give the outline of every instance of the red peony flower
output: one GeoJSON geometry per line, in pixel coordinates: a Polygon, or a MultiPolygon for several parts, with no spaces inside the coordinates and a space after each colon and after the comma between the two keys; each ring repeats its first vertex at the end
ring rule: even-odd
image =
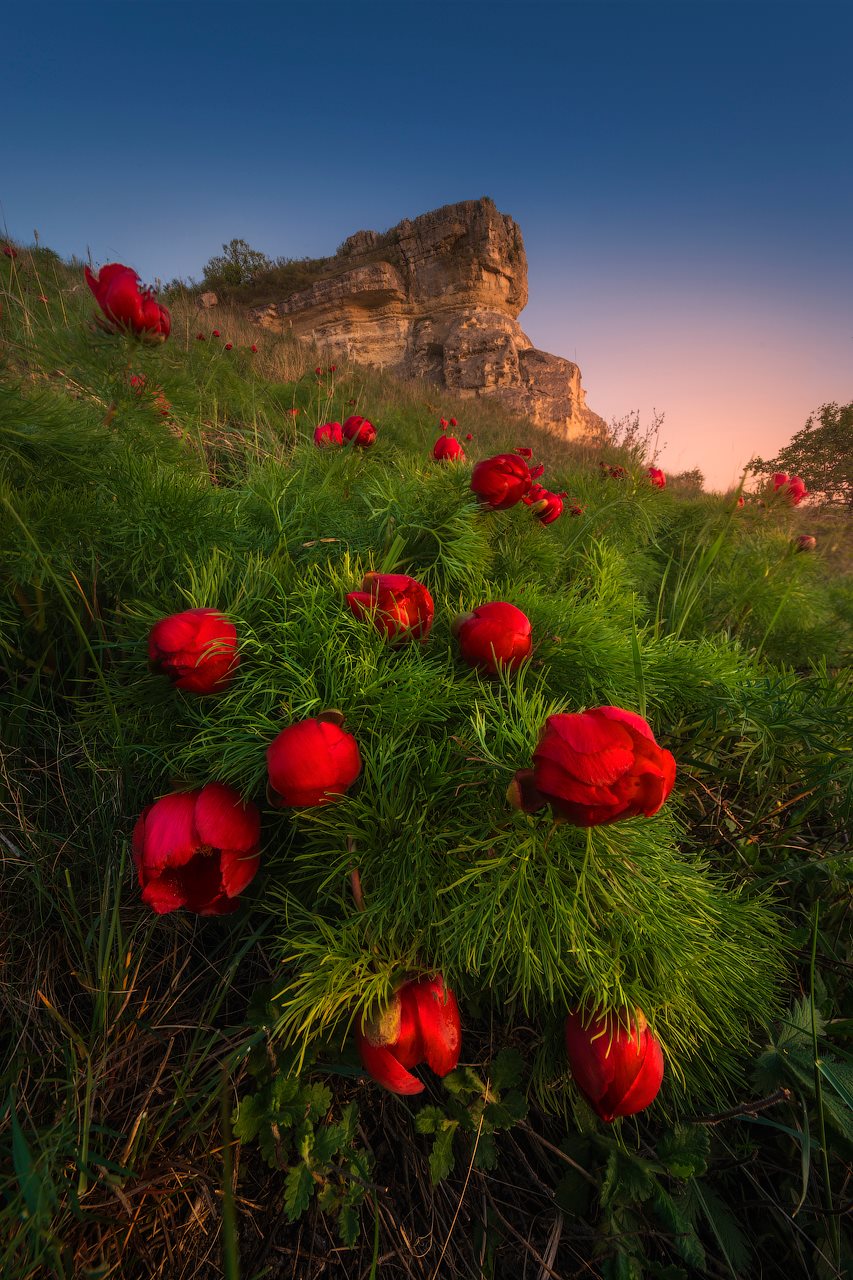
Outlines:
{"type": "Polygon", "coordinates": [[[458,640],[461,656],[470,665],[497,675],[501,664],[509,670],[515,669],[532,653],[532,628],[529,620],[520,609],[506,602],[491,602],[477,607],[470,613],[457,617],[452,626],[453,633],[458,640]]]}
{"type": "Polygon", "coordinates": [[[449,419],[449,425],[454,428],[458,425],[456,420],[454,416],[449,419]]]}
{"type": "Polygon", "coordinates": [[[550,524],[562,514],[563,506],[562,496],[554,493],[541,485],[535,483],[530,489],[522,501],[530,506],[533,513],[543,525],[550,524]]]}
{"type": "Polygon", "coordinates": [[[743,495],[739,496],[736,504],[738,508],[743,508],[745,504],[745,500],[743,495]]]}
{"type": "Polygon", "coordinates": [[[17,258],[18,254],[17,250],[13,246],[6,244],[3,249],[4,255],[11,259],[17,258]]]}
{"type": "Polygon", "coordinates": [[[167,676],[176,687],[198,694],[218,693],[230,684],[239,662],[236,628],[223,614],[213,608],[199,608],[168,616],[156,623],[150,632],[148,644],[149,658],[152,669],[167,676]]]}
{"type": "Polygon", "coordinates": [[[104,265],[96,277],[86,265],[84,272],[85,279],[105,316],[118,329],[127,329],[136,334],[148,334],[164,340],[168,337],[171,326],[171,319],[169,310],[157,302],[152,290],[140,287],[138,273],[131,268],[118,263],[104,265]]]}
{"type": "Polygon", "coordinates": [[[336,372],[337,366],[333,364],[333,365],[329,366],[329,373],[333,373],[336,372]]]}
{"type": "Polygon", "coordinates": [[[442,975],[406,983],[395,993],[389,1006],[380,1015],[362,1021],[356,1033],[358,1049],[364,1069],[380,1084],[394,1093],[404,1095],[417,1094],[424,1090],[424,1084],[411,1074],[410,1069],[424,1062],[441,1078],[457,1066],[461,1049],[461,1024],[457,1002],[453,993],[445,984],[442,975]]]}
{"type": "Polygon", "coordinates": [[[439,425],[441,430],[445,430],[448,425],[448,421],[442,417],[440,420],[439,425]]]}
{"type": "Polygon", "coordinates": [[[577,505],[572,505],[569,510],[569,514],[573,517],[578,517],[584,514],[584,508],[577,505]]]}
{"type": "Polygon", "coordinates": [[[506,509],[513,506],[521,500],[530,487],[531,481],[531,474],[525,462],[515,454],[500,454],[477,463],[473,470],[471,480],[471,488],[481,502],[495,509],[506,509]]]}
{"type": "Polygon", "coordinates": [[[295,418],[299,413],[299,407],[292,407],[288,412],[290,416],[295,418]]]}
{"type": "Polygon", "coordinates": [[[438,438],[433,450],[433,460],[444,462],[451,461],[465,462],[465,455],[463,447],[455,437],[443,435],[438,438]]]}
{"type": "Polygon", "coordinates": [[[797,550],[801,551],[810,552],[815,550],[817,546],[817,539],[812,535],[802,534],[797,537],[796,542],[797,550]]]}
{"type": "Polygon", "coordinates": [[[224,349],[229,352],[232,348],[232,343],[229,342],[224,345],[224,349]]]}
{"type": "Polygon", "coordinates": [[[790,477],[784,473],[776,473],[773,477],[774,491],[786,497],[792,506],[797,506],[809,493],[802,479],[796,475],[790,477]]]}
{"type": "Polygon", "coordinates": [[[270,787],[276,794],[272,801],[280,807],[317,807],[331,803],[348,790],[361,771],[361,759],[355,738],[332,721],[310,718],[293,724],[282,730],[270,744],[266,751],[270,787]]]}
{"type": "Polygon", "coordinates": [[[337,422],[330,422],[321,425],[316,428],[314,432],[314,442],[317,447],[343,446],[343,438],[341,424],[337,422]]]}
{"type": "Polygon", "coordinates": [[[565,1025],[566,1050],[573,1076],[580,1091],[603,1121],[610,1123],[618,1116],[632,1115],[648,1107],[658,1094],[664,1075],[664,1059],[660,1044],[650,1029],[642,1012],[638,1009],[628,1028],[618,1025],[612,1017],[595,1016],[590,1018],[580,1011],[569,1013],[565,1025]]]}
{"type": "Polygon", "coordinates": [[[652,485],[662,489],[666,488],[666,479],[665,474],[660,468],[654,467],[650,467],[647,473],[652,485]]]}
{"type": "Polygon", "coordinates": [[[257,345],[253,343],[250,347],[251,354],[252,353],[257,353],[258,349],[257,345]]]}
{"type": "Polygon", "coordinates": [[[674,787],[676,764],[670,752],[658,746],[647,722],[638,715],[618,707],[603,706],[578,714],[560,714],[549,716],[533,755],[533,771],[519,771],[507,792],[512,803],[532,813],[549,803],[556,818],[583,827],[600,825],[640,815],[651,816],[660,809],[674,787]]]}
{"type": "Polygon", "coordinates": [[[322,375],[322,368],[318,366],[316,366],[314,371],[315,373],[318,377],[322,375]]]}
{"type": "Polygon", "coordinates": [[[201,341],[205,341],[206,339],[205,334],[201,332],[199,332],[196,337],[196,340],[201,341]]]}
{"type": "Polygon", "coordinates": [[[434,605],[431,595],[423,584],[406,575],[367,573],[364,578],[361,591],[348,593],[346,597],[349,608],[356,617],[372,620],[377,629],[391,640],[418,640],[425,642],[431,629],[434,613],[434,605]]]}
{"type": "Polygon", "coordinates": [[[217,338],[221,337],[220,332],[217,328],[212,331],[212,337],[217,338]]]}
{"type": "Polygon", "coordinates": [[[145,374],[139,375],[130,375],[130,385],[137,395],[140,396],[144,393],[147,379],[145,374]]]}
{"type": "Polygon", "coordinates": [[[132,841],[133,858],[144,902],[160,915],[182,908],[203,915],[226,915],[238,909],[237,897],[255,876],[259,865],[260,814],[253,803],[243,803],[238,792],[229,786],[214,782],[193,791],[167,794],[145,809],[135,825],[132,841]]]}
{"type": "Polygon", "coordinates": [[[373,424],[365,418],[354,415],[344,421],[342,428],[344,439],[359,447],[369,447],[375,442],[377,433],[373,424]]]}
{"type": "Polygon", "coordinates": [[[465,437],[465,441],[469,442],[473,440],[473,436],[471,433],[467,433],[465,437]]]}

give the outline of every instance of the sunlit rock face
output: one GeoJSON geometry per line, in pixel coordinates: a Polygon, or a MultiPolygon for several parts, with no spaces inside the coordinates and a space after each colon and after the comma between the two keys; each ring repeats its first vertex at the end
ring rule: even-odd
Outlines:
{"type": "Polygon", "coordinates": [[[605,424],[587,407],[577,364],[535,349],[516,320],[528,300],[527,261],[520,229],[511,217],[500,213],[489,198],[450,205],[401,223],[383,234],[360,230],[346,240],[332,260],[328,274],[306,289],[252,310],[252,316],[261,326],[311,339],[333,359],[347,357],[403,376],[424,378],[461,396],[494,398],[543,427],[570,438],[597,432],[605,424]]]}

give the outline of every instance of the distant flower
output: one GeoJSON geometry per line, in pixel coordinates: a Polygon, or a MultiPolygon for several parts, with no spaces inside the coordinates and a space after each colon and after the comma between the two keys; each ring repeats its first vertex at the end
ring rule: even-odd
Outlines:
{"type": "Polygon", "coordinates": [[[217,338],[221,337],[220,332],[217,328],[212,331],[212,337],[217,338]]]}
{"type": "Polygon", "coordinates": [[[737,500],[737,504],[736,504],[738,508],[743,508],[745,504],[745,500],[743,495],[740,495],[737,500]]]}
{"type": "Polygon", "coordinates": [[[343,446],[343,440],[342,430],[340,422],[330,422],[321,425],[316,428],[314,432],[314,440],[315,446],[322,448],[333,446],[343,446]]]}
{"type": "Polygon", "coordinates": [[[602,706],[581,713],[549,715],[533,755],[533,770],[521,770],[510,785],[508,797],[515,806],[533,812],[549,803],[556,818],[583,827],[597,826],[641,815],[650,817],[659,811],[675,785],[676,763],[671,753],[658,745],[648,723],[639,715],[615,706],[602,706]]]}
{"type": "Polygon", "coordinates": [[[506,602],[491,602],[476,607],[472,612],[456,617],[451,629],[458,641],[461,657],[470,665],[497,675],[501,665],[510,670],[516,669],[532,652],[532,630],[530,621],[520,609],[506,602]]]}
{"type": "Polygon", "coordinates": [[[252,344],[249,350],[253,353],[257,353],[258,349],[258,348],[256,344],[252,344]]]}
{"type": "Polygon", "coordinates": [[[390,640],[418,640],[425,643],[431,629],[434,613],[434,605],[431,595],[425,586],[413,578],[403,574],[380,574],[372,572],[364,576],[361,591],[346,594],[347,604],[355,617],[368,620],[390,640]]]}
{"type": "Polygon", "coordinates": [[[531,475],[526,463],[519,457],[514,454],[500,454],[493,457],[483,460],[474,467],[471,479],[471,488],[480,501],[494,509],[502,510],[513,506],[521,500],[530,487],[531,475]]]}
{"type": "Polygon", "coordinates": [[[38,295],[38,300],[45,304],[49,304],[49,299],[46,295],[40,294],[42,295],[38,295]]]}
{"type": "Polygon", "coordinates": [[[577,505],[572,505],[569,510],[569,514],[573,517],[578,517],[584,514],[584,508],[577,505]]]}
{"type": "Polygon", "coordinates": [[[151,630],[148,642],[149,661],[153,670],[167,676],[176,687],[197,694],[211,694],[220,692],[230,684],[239,662],[236,627],[220,612],[211,608],[199,608],[171,615],[160,620],[151,630]]]}
{"type": "Polygon", "coordinates": [[[440,418],[439,426],[442,430],[446,429],[448,425],[448,421],[444,418],[440,418]]]}
{"type": "Polygon", "coordinates": [[[335,801],[348,790],[361,772],[361,758],[355,738],[335,723],[317,718],[310,718],[292,724],[279,733],[269,746],[266,753],[270,787],[275,794],[274,801],[277,805],[300,808],[324,806],[335,801]]]}
{"type": "Polygon", "coordinates": [[[659,468],[650,466],[647,473],[651,484],[663,490],[666,486],[666,480],[665,473],[659,468]]]}
{"type": "Polygon", "coordinates": [[[469,442],[473,440],[473,436],[471,433],[467,433],[465,437],[466,442],[469,442]]]}
{"type": "Polygon", "coordinates": [[[329,373],[333,373],[336,372],[337,366],[334,364],[329,366],[329,373]]]}
{"type": "Polygon", "coordinates": [[[649,1106],[659,1092],[664,1074],[664,1060],[660,1044],[649,1028],[645,1016],[637,1009],[627,1027],[618,1025],[613,1017],[591,1016],[578,1009],[569,1014],[565,1024],[566,1049],[573,1077],[580,1091],[602,1120],[609,1123],[619,1116],[633,1115],[649,1106]]]}
{"type": "Polygon", "coordinates": [[[199,332],[196,336],[196,341],[206,341],[205,333],[199,332]]]}
{"type": "Polygon", "coordinates": [[[14,259],[17,258],[18,254],[17,250],[9,244],[5,244],[3,250],[4,255],[10,259],[14,259]]]}
{"type": "Polygon", "coordinates": [[[108,321],[116,328],[128,330],[138,335],[146,334],[165,340],[170,333],[171,319],[168,309],[157,302],[152,290],[140,287],[138,273],[131,268],[117,262],[102,267],[98,275],[94,275],[86,265],[84,272],[85,279],[108,321]]]}
{"type": "Polygon", "coordinates": [[[349,406],[353,406],[357,403],[356,399],[351,399],[347,402],[349,406]]]}
{"type": "Polygon", "coordinates": [[[295,418],[299,413],[300,411],[298,407],[292,407],[287,411],[288,415],[295,418]]]}
{"type": "Polygon", "coordinates": [[[454,428],[458,425],[456,420],[454,416],[449,419],[449,425],[454,428]]]}
{"type": "Polygon", "coordinates": [[[441,1078],[457,1066],[461,1050],[461,1022],[456,998],[439,974],[430,979],[421,979],[404,984],[394,995],[389,1006],[376,1016],[362,1021],[356,1031],[356,1041],[364,1069],[382,1086],[395,1094],[410,1095],[423,1092],[424,1086],[409,1070],[424,1062],[441,1078]]]}
{"type": "Polygon", "coordinates": [[[465,455],[463,447],[455,437],[443,435],[438,438],[433,449],[433,458],[437,461],[465,461],[465,455]]]}
{"type": "Polygon", "coordinates": [[[139,397],[142,395],[145,389],[147,379],[145,374],[141,374],[139,375],[131,375],[129,380],[131,387],[139,397]]]}
{"type": "Polygon", "coordinates": [[[229,342],[224,345],[224,349],[229,352],[232,348],[232,343],[229,342]]]}
{"type": "Polygon", "coordinates": [[[133,859],[144,902],[160,915],[182,908],[205,916],[229,914],[238,908],[237,898],[255,876],[259,866],[260,816],[255,804],[243,802],[238,792],[225,784],[213,782],[199,789],[165,795],[145,809],[135,825],[132,842],[133,859]]]}
{"type": "Polygon", "coordinates": [[[320,366],[316,366],[314,370],[315,375],[319,376],[318,377],[322,375],[322,369],[320,366]]]}
{"type": "Polygon", "coordinates": [[[346,441],[351,441],[354,445],[362,447],[369,447],[375,442],[377,433],[373,424],[365,418],[358,416],[351,416],[344,421],[342,428],[343,436],[346,441]]]}
{"type": "Polygon", "coordinates": [[[803,480],[797,475],[789,476],[784,473],[775,473],[773,477],[774,491],[786,497],[792,506],[797,506],[809,493],[803,480]]]}
{"type": "Polygon", "coordinates": [[[798,551],[811,552],[815,550],[817,546],[817,539],[813,535],[801,534],[796,540],[796,546],[798,551]]]}

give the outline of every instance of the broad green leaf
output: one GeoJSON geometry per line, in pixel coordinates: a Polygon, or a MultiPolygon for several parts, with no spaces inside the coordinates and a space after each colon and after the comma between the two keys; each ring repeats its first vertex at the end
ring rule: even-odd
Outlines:
{"type": "Polygon", "coordinates": [[[430,1173],[432,1182],[435,1186],[452,1171],[455,1162],[453,1152],[453,1138],[457,1125],[455,1121],[445,1120],[443,1128],[437,1134],[429,1159],[430,1173]]]}
{"type": "Polygon", "coordinates": [[[523,1077],[525,1063],[522,1055],[516,1050],[512,1048],[502,1048],[491,1063],[490,1072],[490,1079],[492,1088],[499,1093],[503,1090],[516,1087],[523,1077]]]}
{"type": "Polygon", "coordinates": [[[669,1131],[657,1144],[656,1151],[658,1158],[670,1173],[679,1178],[686,1178],[702,1175],[706,1172],[710,1147],[710,1140],[707,1130],[700,1125],[678,1126],[669,1131]]]}
{"type": "Polygon", "coordinates": [[[285,1181],[285,1193],[284,1204],[286,1215],[291,1222],[296,1221],[305,1210],[310,1202],[316,1185],[311,1172],[305,1162],[301,1161],[289,1169],[285,1181]]]}

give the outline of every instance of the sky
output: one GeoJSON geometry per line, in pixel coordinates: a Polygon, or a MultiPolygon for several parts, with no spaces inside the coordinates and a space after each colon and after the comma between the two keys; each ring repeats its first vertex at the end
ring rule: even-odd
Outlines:
{"type": "Polygon", "coordinates": [[[642,422],[664,413],[662,465],[671,472],[700,467],[712,488],[728,487],[752,455],[773,456],[822,402],[853,400],[853,93],[850,86],[853,4],[748,0],[609,3],[394,0],[282,4],[220,0],[7,2],[0,98],[0,215],[9,234],[27,244],[34,233],[59,252],[133,264],[145,280],[200,277],[204,263],[234,236],[273,256],[326,256],[355,229],[383,229],[446,203],[488,195],[520,224],[528,256],[530,300],[519,321],[536,346],[578,361],[589,406],[608,420],[639,410],[642,422]]]}

